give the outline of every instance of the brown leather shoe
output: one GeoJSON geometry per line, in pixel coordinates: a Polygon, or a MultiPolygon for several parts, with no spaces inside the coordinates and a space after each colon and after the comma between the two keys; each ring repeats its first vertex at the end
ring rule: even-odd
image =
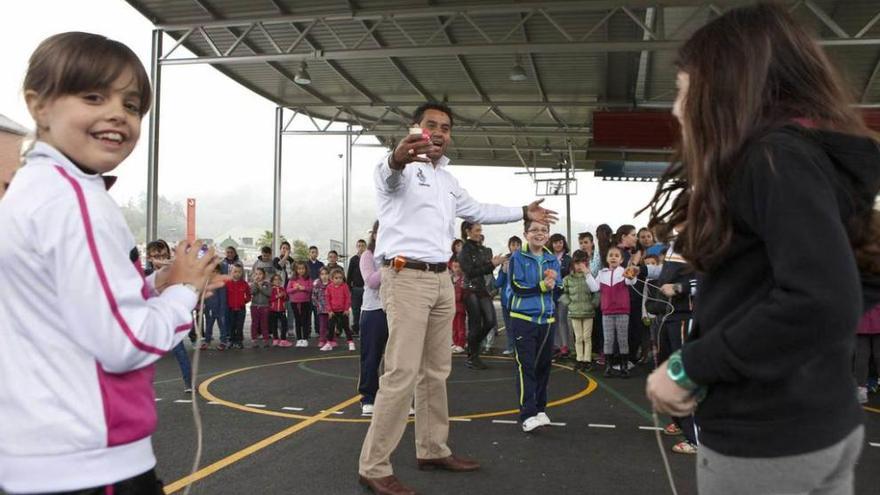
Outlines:
{"type": "Polygon", "coordinates": [[[368,488],[377,495],[417,495],[415,491],[405,486],[393,475],[380,478],[368,478],[359,474],[359,483],[368,488]]]}
{"type": "Polygon", "coordinates": [[[420,470],[439,469],[456,472],[465,472],[479,470],[480,464],[473,460],[450,455],[444,458],[430,459],[417,459],[417,463],[420,470]]]}

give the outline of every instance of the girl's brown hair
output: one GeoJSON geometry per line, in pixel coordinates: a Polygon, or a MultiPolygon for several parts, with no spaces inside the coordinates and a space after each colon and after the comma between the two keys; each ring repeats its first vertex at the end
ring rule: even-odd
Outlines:
{"type": "Polygon", "coordinates": [[[309,274],[308,267],[305,262],[297,259],[294,263],[294,278],[299,278],[299,267],[304,269],[305,278],[310,279],[309,274]]]}
{"type": "MultiPolygon", "coordinates": [[[[689,86],[682,107],[682,139],[670,166],[660,180],[653,199],[643,210],[651,208],[651,226],[657,226],[658,239],[666,239],[673,227],[681,227],[675,247],[700,271],[708,271],[725,255],[733,236],[727,194],[744,149],[771,130],[785,125],[797,118],[810,119],[819,127],[849,134],[874,137],[851,104],[853,98],[821,48],[781,5],[760,4],[731,10],[698,30],[679,50],[677,67],[689,76],[689,86]]],[[[875,249],[880,237],[880,223],[875,212],[873,219],[863,218],[857,224],[847,226],[861,268],[880,269],[880,256],[873,257],[866,251],[875,249]]]]}
{"type": "Polygon", "coordinates": [[[379,226],[379,222],[377,218],[374,222],[369,240],[368,247],[367,245],[367,250],[374,254],[376,245],[379,226]]]}
{"type": "Polygon", "coordinates": [[[135,53],[125,45],[100,35],[81,32],[67,32],[54,35],[41,42],[30,58],[23,86],[24,91],[35,91],[40,98],[49,100],[62,96],[109,88],[126,69],[131,69],[139,96],[138,111],[141,117],[149,110],[151,103],[151,90],[149,78],[142,64],[135,53]]]}
{"type": "Polygon", "coordinates": [[[608,224],[600,224],[596,230],[596,236],[594,249],[599,249],[600,259],[603,260],[606,258],[608,249],[612,246],[612,240],[613,232],[611,228],[608,224]]]}

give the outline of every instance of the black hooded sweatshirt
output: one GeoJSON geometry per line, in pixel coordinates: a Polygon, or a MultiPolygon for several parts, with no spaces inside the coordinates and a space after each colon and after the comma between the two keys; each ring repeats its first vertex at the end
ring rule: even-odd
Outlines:
{"type": "Polygon", "coordinates": [[[685,371],[695,383],[706,386],[708,392],[695,413],[702,443],[714,451],[736,457],[779,457],[813,452],[839,442],[863,421],[851,372],[856,328],[865,309],[878,301],[877,277],[860,277],[845,226],[858,206],[872,205],[880,186],[880,152],[874,140],[791,125],[773,130],[747,147],[727,193],[729,213],[733,228],[733,239],[722,260],[700,277],[695,312],[695,327],[682,351],[685,371]]]}

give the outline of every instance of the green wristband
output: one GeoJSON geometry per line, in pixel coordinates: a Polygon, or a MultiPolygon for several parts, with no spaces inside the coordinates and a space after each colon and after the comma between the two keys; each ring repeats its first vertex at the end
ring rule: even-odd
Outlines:
{"type": "Polygon", "coordinates": [[[697,390],[700,387],[688,377],[685,371],[680,349],[670,356],[667,362],[667,374],[676,384],[685,389],[691,391],[697,390]]]}

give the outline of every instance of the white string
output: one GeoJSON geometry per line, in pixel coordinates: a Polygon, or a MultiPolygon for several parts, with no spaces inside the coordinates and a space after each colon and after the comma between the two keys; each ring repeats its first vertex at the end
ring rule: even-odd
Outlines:
{"type": "MultiPolygon", "coordinates": [[[[654,430],[656,440],[664,466],[671,491],[673,495],[678,495],[676,485],[666,451],[662,442],[660,431],[660,423],[657,411],[652,408],[652,417],[654,422],[655,432],[654,430]]],[[[658,334],[662,329],[667,318],[674,313],[675,308],[670,300],[655,298],[649,296],[646,289],[644,293],[639,291],[633,283],[632,287],[634,291],[645,299],[663,303],[668,307],[668,311],[663,315],[658,328],[658,334]]],[[[636,282],[642,282],[647,289],[648,286],[661,290],[658,286],[650,283],[646,280],[638,280],[637,278],[636,282]]],[[[658,363],[656,361],[656,351],[655,354],[655,368],[658,363]]]]}
{"type": "MultiPolygon", "coordinates": [[[[191,403],[196,435],[196,450],[191,471],[188,482],[183,493],[185,495],[189,495],[195,476],[201,461],[203,446],[203,427],[198,404],[196,384],[200,359],[200,346],[194,346],[194,349],[190,381],[189,385],[193,395],[191,403]]],[[[200,295],[199,302],[196,312],[196,321],[195,326],[197,340],[201,336],[204,329],[204,303],[205,295],[210,278],[207,278],[200,295]]]]}

